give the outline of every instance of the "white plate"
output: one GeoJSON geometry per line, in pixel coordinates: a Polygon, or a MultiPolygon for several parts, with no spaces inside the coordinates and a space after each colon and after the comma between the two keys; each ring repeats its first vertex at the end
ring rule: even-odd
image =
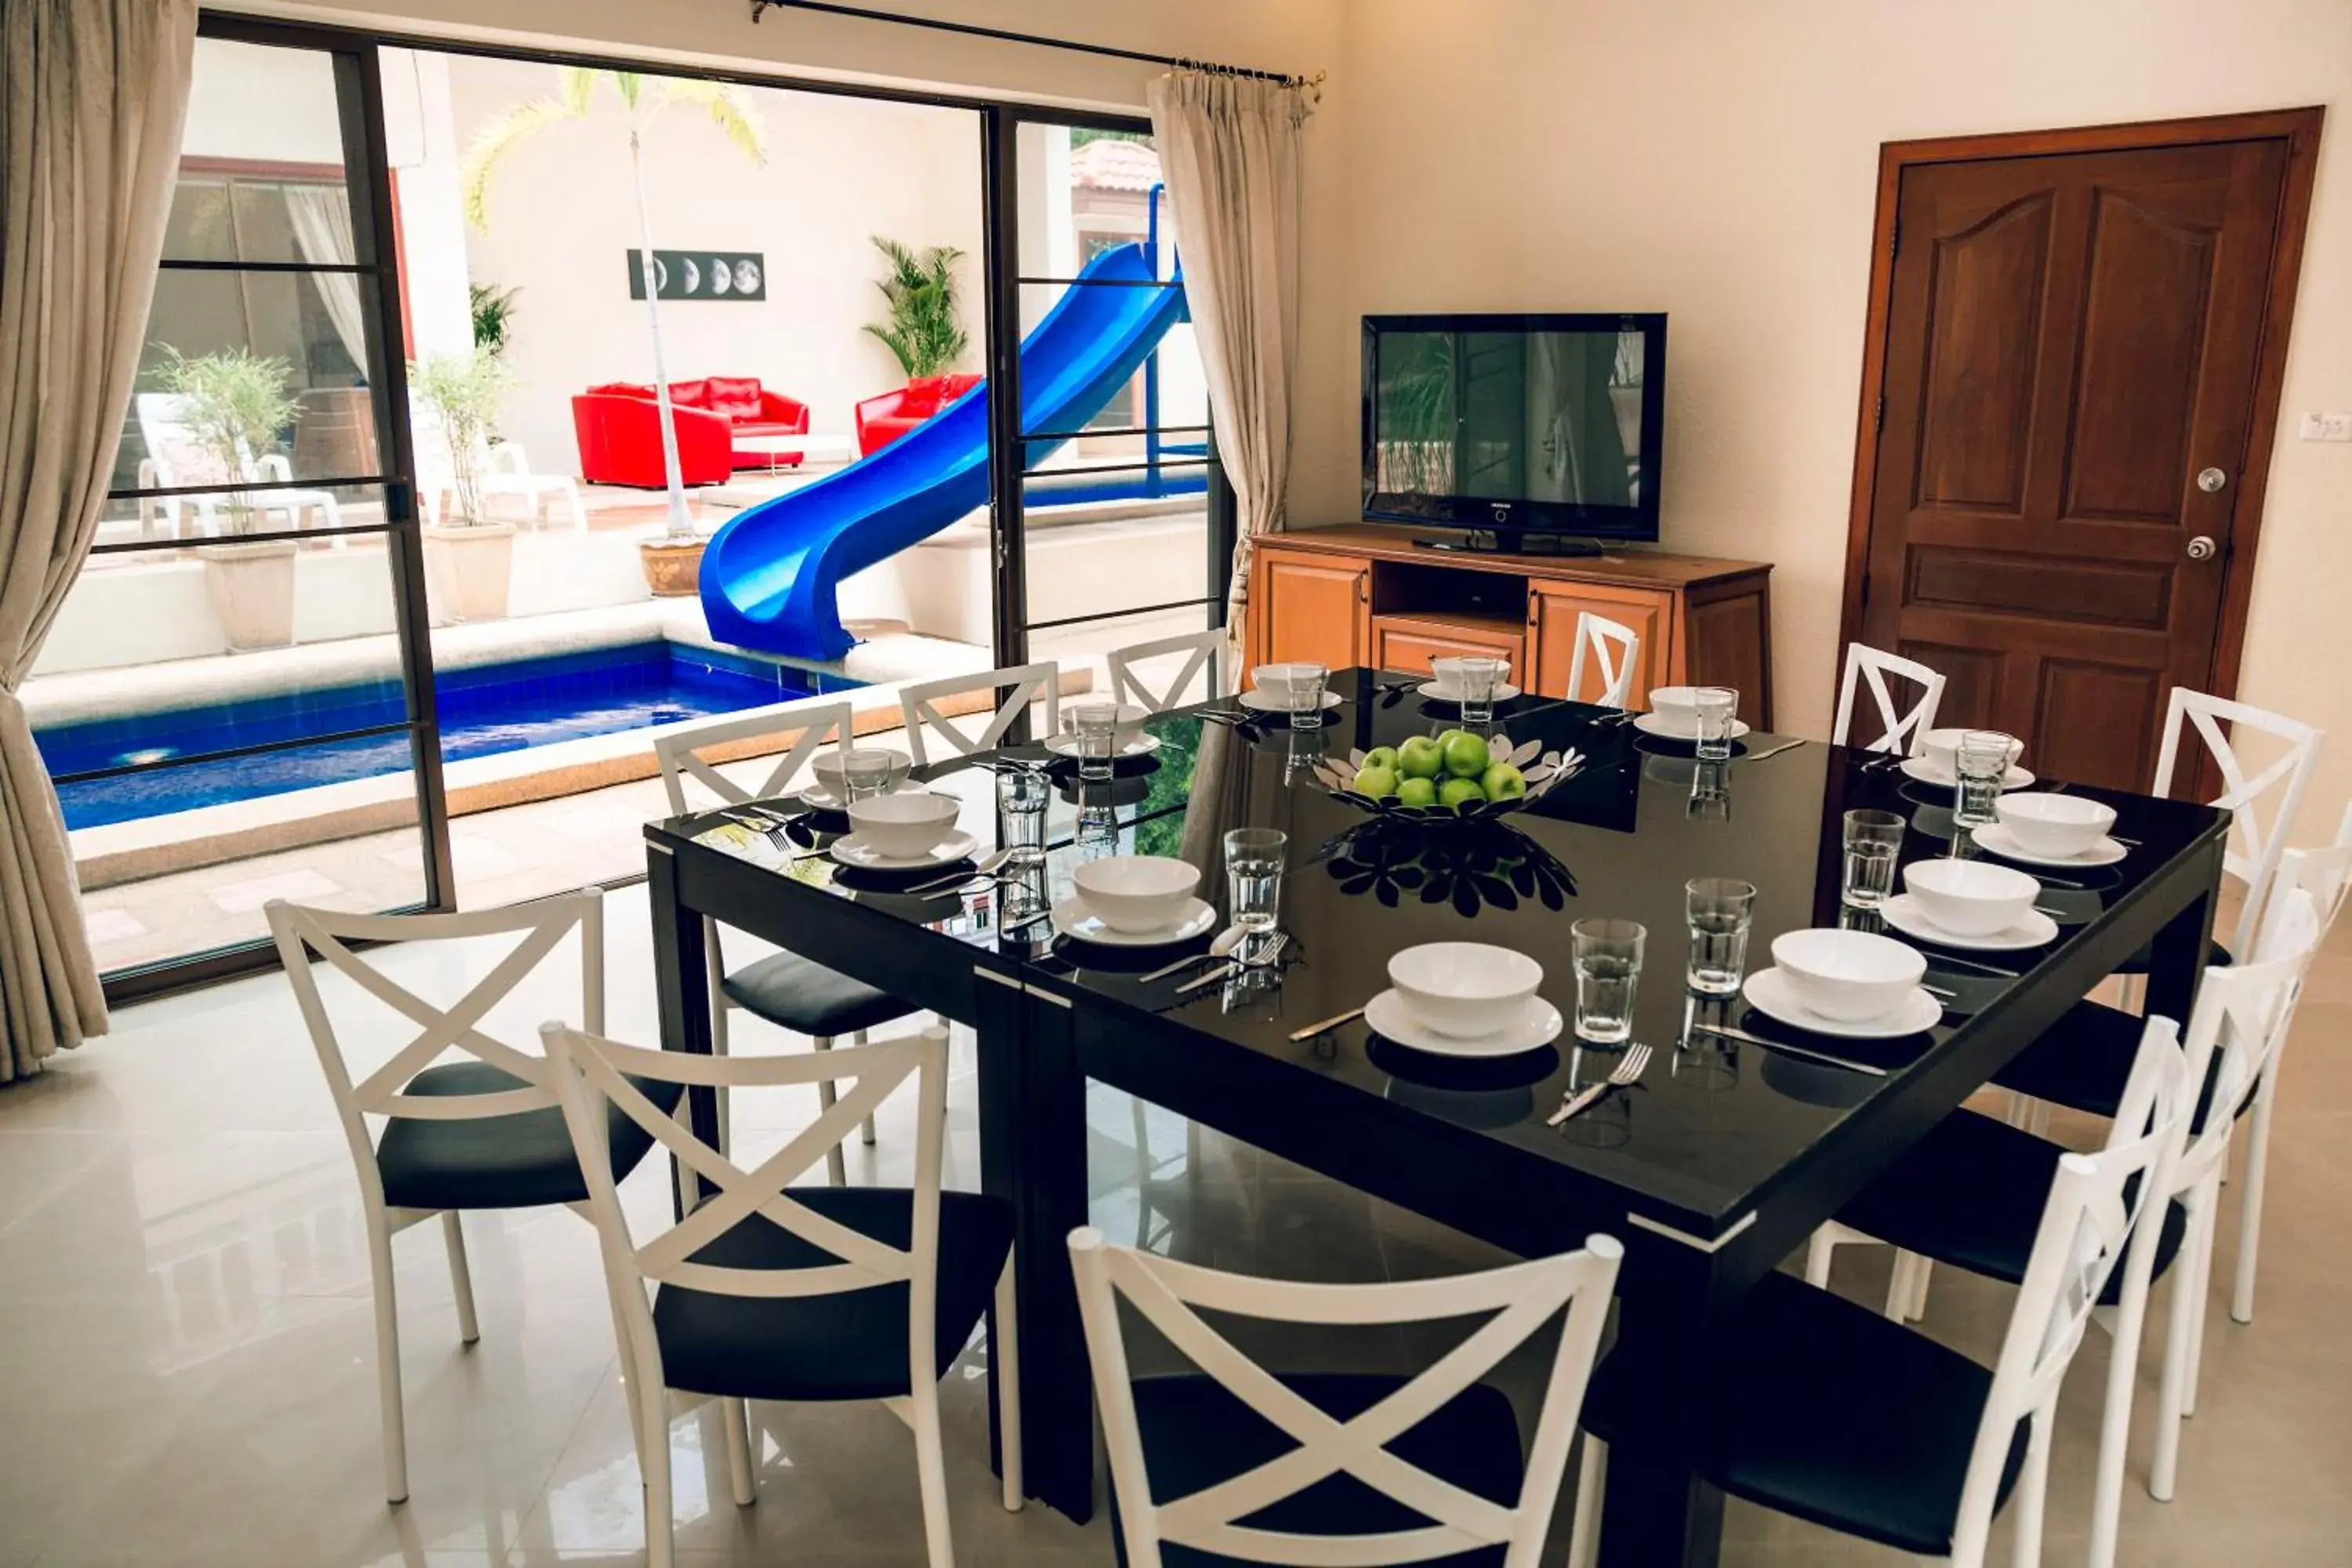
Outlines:
{"type": "MultiPolygon", "coordinates": [[[[1144,732],[1125,742],[1118,753],[1119,760],[1149,755],[1160,749],[1162,743],[1159,737],[1144,732]]],[[[1056,755],[1071,758],[1079,758],[1079,737],[1074,733],[1063,733],[1048,738],[1044,743],[1045,749],[1056,755]]]]}
{"type": "Polygon", "coordinates": [[[1171,925],[1150,931],[1132,932],[1113,929],[1087,908],[1081,900],[1074,896],[1053,904],[1050,922],[1059,934],[1106,946],[1127,947],[1158,946],[1182,942],[1208,931],[1216,922],[1215,907],[1197,898],[1188,899],[1181,918],[1171,925]]]}
{"type": "Polygon", "coordinates": [[[1970,836],[1979,847],[2001,858],[2024,863],[2058,868],[2092,868],[2114,864],[2126,858],[2127,848],[2111,837],[2104,837],[2088,850],[2068,857],[2054,857],[2028,849],[2017,840],[2007,824],[1997,823],[1973,828],[1970,836]]]}
{"type": "MultiPolygon", "coordinates": [[[[1943,770],[1925,756],[1915,756],[1905,759],[1901,765],[1901,771],[1915,781],[1943,789],[1954,789],[1957,784],[1957,776],[1943,770]]],[[[2011,764],[2000,787],[2005,792],[2025,788],[2036,782],[2036,775],[2020,765],[2011,764]]]]}
{"type": "MultiPolygon", "coordinates": [[[[1462,701],[1458,694],[1449,694],[1440,689],[1437,681],[1432,680],[1422,685],[1417,689],[1418,694],[1424,698],[1457,706],[1462,701]]],[[[1510,700],[1521,695],[1521,689],[1506,682],[1497,685],[1494,693],[1494,700],[1498,703],[1510,700]]]]}
{"type": "MultiPolygon", "coordinates": [[[[812,809],[832,813],[845,813],[847,803],[819,784],[813,784],[801,790],[794,798],[800,804],[812,809]]],[[[898,794],[908,782],[903,779],[890,785],[885,794],[898,794]]]]}
{"type": "Polygon", "coordinates": [[[1916,1034],[1932,1027],[1942,1016],[1942,1005],[1926,990],[1914,987],[1892,1011],[1875,1019],[1852,1023],[1826,1018],[1801,1005],[1785,976],[1774,966],[1752,973],[1743,984],[1741,995],[1753,1006],[1777,1021],[1819,1034],[1853,1038],[1890,1038],[1916,1034]]]}
{"type": "MultiPolygon", "coordinates": [[[[1240,693],[1238,700],[1244,707],[1258,711],[1273,713],[1286,713],[1291,710],[1286,703],[1279,702],[1253,689],[1240,693]]],[[[1321,706],[1327,710],[1339,706],[1343,699],[1338,694],[1327,689],[1323,695],[1321,706]]]]}
{"type": "MultiPolygon", "coordinates": [[[[1696,745],[1696,727],[1686,731],[1653,712],[1644,711],[1633,719],[1633,726],[1643,732],[1655,737],[1696,745]]],[[[1735,719],[1732,723],[1730,739],[1737,741],[1751,732],[1748,725],[1735,719]]]]}
{"type": "Polygon", "coordinates": [[[2010,928],[1986,935],[1963,935],[1947,931],[1926,917],[1916,899],[1907,893],[1892,896],[1880,908],[1886,923],[1904,933],[1945,948],[1994,952],[2038,948],[2056,939],[2060,928],[2055,921],[2036,910],[2028,910],[2021,921],[2010,928]]]}
{"type": "Polygon", "coordinates": [[[860,869],[889,871],[910,871],[945,867],[970,856],[978,846],[978,840],[970,832],[955,831],[919,857],[886,857],[866,845],[860,835],[852,832],[829,846],[830,857],[844,866],[860,869]]]}
{"type": "Polygon", "coordinates": [[[1548,1044],[1561,1034],[1565,1023],[1558,1008],[1538,995],[1528,998],[1517,1017],[1494,1035],[1474,1037],[1451,1037],[1429,1031],[1414,1020],[1393,988],[1381,992],[1365,1008],[1364,1018],[1370,1030],[1394,1043],[1436,1055],[1467,1058],[1487,1058],[1517,1055],[1548,1044]]]}

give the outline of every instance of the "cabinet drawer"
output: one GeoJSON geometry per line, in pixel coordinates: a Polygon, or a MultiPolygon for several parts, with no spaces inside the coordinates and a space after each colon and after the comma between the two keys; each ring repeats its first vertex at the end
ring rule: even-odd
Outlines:
{"type": "Polygon", "coordinates": [[[1509,661],[1512,683],[1520,684],[1525,664],[1525,637],[1519,628],[1479,624],[1425,621],[1411,616],[1374,616],[1371,624],[1371,663],[1378,668],[1423,674],[1429,673],[1433,658],[1478,655],[1499,657],[1509,661]]]}

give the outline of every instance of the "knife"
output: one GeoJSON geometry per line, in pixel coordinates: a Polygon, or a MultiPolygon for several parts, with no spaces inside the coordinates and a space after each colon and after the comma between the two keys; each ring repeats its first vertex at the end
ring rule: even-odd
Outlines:
{"type": "Polygon", "coordinates": [[[1756,762],[1768,759],[1805,744],[1804,739],[1800,738],[1787,741],[1761,751],[1750,751],[1738,760],[1756,762]]]}
{"type": "Polygon", "coordinates": [[[1889,1077],[1888,1069],[1881,1066],[1843,1058],[1756,1035],[1732,1026],[1694,1023],[1689,1026],[1691,1030],[1722,1037],[1817,1063],[1876,1077],[1889,1077]]]}

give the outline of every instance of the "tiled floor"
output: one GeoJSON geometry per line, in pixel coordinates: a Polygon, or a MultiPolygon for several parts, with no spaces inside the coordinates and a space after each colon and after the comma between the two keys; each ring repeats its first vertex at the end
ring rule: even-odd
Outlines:
{"type": "MultiPolygon", "coordinates": [[[[113,1568],[642,1563],[639,1492],[593,1237],[568,1214],[477,1215],[467,1221],[483,1338],[471,1351],[457,1345],[443,1255],[429,1228],[396,1241],[414,1493],[400,1510],[382,1502],[366,1265],[350,1160],[282,980],[268,976],[125,1012],[113,1033],[0,1096],[0,1568],[113,1568]]],[[[2341,1568],[2352,1556],[2352,1260],[2341,1245],[2340,1203],[2352,1187],[2352,942],[2338,940],[2300,1015],[2275,1145],[2259,1320],[2246,1328],[2212,1310],[2201,1405],[2187,1434],[2179,1500],[2157,1506],[2142,1491],[2151,1399],[2142,1398],[2122,1561],[2147,1568],[2341,1568]]],[[[1182,1124],[1098,1090],[1091,1163],[1097,1224],[1219,1266],[1330,1280],[1427,1276],[1493,1260],[1483,1247],[1220,1137],[1203,1133],[1193,1169],[1182,1124]]],[[[715,1427],[684,1418],[673,1431],[682,1563],[873,1568],[921,1561],[913,1463],[906,1433],[880,1406],[756,1407],[759,1502],[740,1511],[729,1500],[715,1427]]],[[[1004,1515],[986,1471],[983,1356],[971,1353],[950,1377],[945,1399],[959,1563],[1042,1567],[1113,1561],[1104,1523],[1077,1528],[1042,1508],[1004,1515]]],[[[2079,1561],[2103,1344],[2095,1334],[2067,1390],[2047,1561],[2079,1561]]],[[[1796,1522],[1734,1505],[1726,1562],[1772,1568],[1900,1562],[1796,1522]]],[[[653,1034],[645,896],[634,889],[609,899],[612,1032],[646,1040],[653,1034]]],[[[1991,1353],[2009,1293],[1939,1270],[1927,1329],[1983,1357],[1991,1353]]],[[[495,953],[406,949],[389,960],[405,984],[446,997],[486,971],[495,953]]],[[[570,978],[557,972],[500,1008],[490,1027],[518,1035],[565,1007],[570,978]]],[[[897,1175],[908,1153],[910,1106],[893,1104],[870,1158],[852,1145],[853,1169],[897,1175]]],[[[968,1075],[951,1093],[950,1183],[972,1181],[977,1152],[968,1075]]],[[[745,1153],[780,1139],[808,1108],[738,1104],[745,1153]]],[[[1885,1258],[1858,1247],[1841,1262],[1838,1286],[1867,1300],[1884,1287],[1885,1258]]],[[[1331,1361],[1329,1345],[1293,1339],[1272,1352],[1293,1365],[1331,1361]]],[[[1411,1342],[1389,1339],[1349,1352],[1386,1362],[1410,1357],[1411,1342]]],[[[630,1182],[633,1202],[663,1203],[658,1169],[630,1182]]],[[[395,1030],[362,1030],[362,1057],[390,1050],[395,1030]]],[[[1524,1406],[1531,1381],[1517,1363],[1508,1382],[1524,1406]]]]}

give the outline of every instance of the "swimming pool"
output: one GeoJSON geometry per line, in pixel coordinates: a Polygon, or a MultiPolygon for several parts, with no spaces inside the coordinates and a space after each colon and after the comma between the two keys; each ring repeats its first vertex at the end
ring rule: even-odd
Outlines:
{"type": "MultiPolygon", "coordinates": [[[[217,754],[317,734],[331,734],[400,722],[406,716],[401,684],[390,679],[47,728],[34,736],[58,784],[68,828],[89,827],[410,770],[410,738],[404,733],[367,736],[236,756],[217,754]],[[78,779],[71,776],[123,768],[139,771],[78,779]]],[[[436,685],[444,759],[450,762],[739,710],[856,684],[764,659],[674,643],[664,639],[436,672],[436,685]]]]}

